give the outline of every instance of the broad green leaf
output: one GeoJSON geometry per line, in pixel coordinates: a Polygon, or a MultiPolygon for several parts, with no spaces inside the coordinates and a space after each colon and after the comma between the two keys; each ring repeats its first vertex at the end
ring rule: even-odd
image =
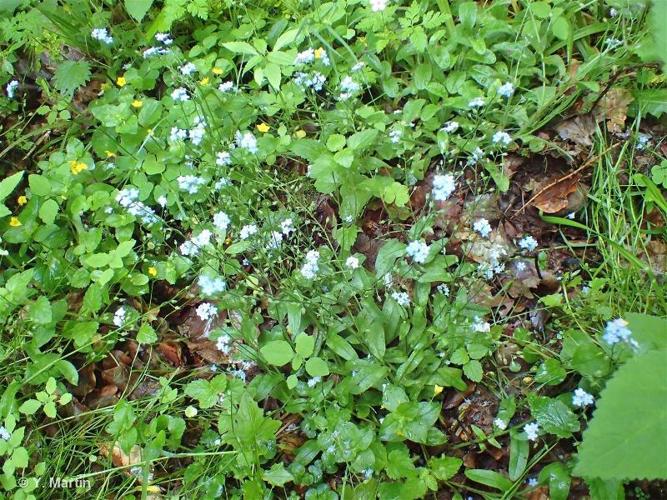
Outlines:
{"type": "Polygon", "coordinates": [[[314,348],[315,344],[315,340],[313,336],[302,333],[296,337],[295,342],[295,349],[297,353],[306,358],[312,355],[314,348]]]}
{"type": "Polygon", "coordinates": [[[47,199],[42,205],[39,210],[39,216],[42,221],[47,224],[51,224],[54,222],[59,210],[59,206],[57,202],[52,199],[47,199]]]}
{"type": "Polygon", "coordinates": [[[314,377],[318,377],[325,376],[329,374],[329,368],[327,362],[322,359],[318,357],[312,357],[307,360],[305,366],[307,372],[310,376],[314,377]]]}
{"type": "Polygon", "coordinates": [[[264,345],[259,351],[269,364],[277,366],[282,366],[291,361],[295,353],[289,343],[283,340],[277,340],[275,341],[271,341],[264,345]]]}
{"type": "Polygon", "coordinates": [[[280,487],[284,486],[287,482],[291,482],[294,478],[290,472],[286,470],[284,464],[281,462],[273,465],[268,471],[264,471],[262,475],[262,479],[272,485],[280,487]]]}
{"type": "Polygon", "coordinates": [[[87,61],[83,60],[74,61],[72,60],[66,60],[58,65],[54,75],[53,81],[57,90],[66,95],[71,95],[80,87],[88,82],[91,76],[90,65],[87,61]]]}
{"type": "Polygon", "coordinates": [[[282,48],[293,43],[297,38],[301,30],[297,28],[293,28],[295,29],[288,30],[281,34],[276,41],[273,48],[273,51],[278,51],[282,48]]]}
{"type": "Polygon", "coordinates": [[[562,402],[556,399],[545,397],[530,395],[528,399],[532,414],[543,431],[554,434],[561,438],[568,438],[581,427],[575,414],[562,402]]]}
{"type": "Polygon", "coordinates": [[[406,245],[398,240],[392,239],[385,242],[380,249],[376,258],[375,265],[376,275],[380,277],[384,276],[388,271],[392,269],[396,260],[405,254],[406,245]]]}
{"type": "Polygon", "coordinates": [[[452,478],[459,470],[463,462],[463,460],[457,457],[453,457],[441,456],[443,457],[433,458],[429,460],[429,466],[436,478],[442,481],[446,481],[452,478]]]}
{"type": "Polygon", "coordinates": [[[137,333],[136,339],[139,343],[144,344],[151,344],[157,341],[157,335],[154,329],[148,324],[144,322],[140,327],[137,333]]]}
{"type": "Polygon", "coordinates": [[[139,22],[143,19],[153,3],[153,0],[124,0],[125,9],[132,18],[139,22]]]}
{"type": "Polygon", "coordinates": [[[541,484],[548,484],[551,500],[567,500],[570,488],[571,479],[567,467],[563,464],[559,462],[554,462],[544,467],[539,473],[538,480],[541,484]]]}
{"type": "Polygon", "coordinates": [[[483,368],[481,364],[478,360],[471,360],[463,366],[463,372],[467,378],[474,382],[480,382],[483,377],[483,368]]]}
{"type": "Polygon", "coordinates": [[[20,171],[0,181],[0,201],[3,201],[8,196],[12,193],[23,177],[24,171],[20,171]]]}
{"type": "Polygon", "coordinates": [[[230,51],[234,53],[248,55],[258,55],[257,50],[253,46],[246,42],[227,42],[222,44],[223,47],[230,51]]]}
{"type": "Polygon", "coordinates": [[[43,325],[51,323],[52,319],[52,310],[50,302],[46,296],[40,296],[35,302],[30,305],[29,310],[30,319],[35,323],[43,325]]]}
{"type": "Polygon", "coordinates": [[[19,408],[19,412],[28,415],[33,415],[41,407],[41,403],[35,399],[27,399],[19,408]]]}
{"type": "Polygon", "coordinates": [[[280,89],[281,75],[281,70],[278,65],[273,63],[268,63],[264,68],[264,74],[272,87],[276,90],[280,89]]]}
{"type": "Polygon", "coordinates": [[[39,196],[48,196],[51,192],[51,184],[49,180],[44,176],[36,174],[31,174],[28,178],[29,185],[31,190],[32,194],[39,196]]]}
{"type": "Polygon", "coordinates": [[[633,338],[638,342],[643,349],[663,349],[667,348],[667,319],[643,314],[631,313],[626,313],[623,318],[629,322],[628,327],[632,333],[633,338]]]}
{"type": "Polygon", "coordinates": [[[667,386],[667,350],[655,350],[632,358],[619,368],[600,395],[593,418],[583,435],[583,442],[579,448],[579,460],[573,472],[578,476],[606,480],[653,479],[667,479],[667,461],[664,454],[667,449],[667,386]]]}

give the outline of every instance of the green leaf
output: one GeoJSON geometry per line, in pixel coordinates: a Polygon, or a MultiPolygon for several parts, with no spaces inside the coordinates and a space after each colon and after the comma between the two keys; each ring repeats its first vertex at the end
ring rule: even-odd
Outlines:
{"type": "Polygon", "coordinates": [[[643,314],[632,313],[628,313],[623,317],[629,323],[628,327],[632,333],[633,338],[639,343],[642,348],[647,350],[667,348],[667,319],[657,317],[643,314]]]}
{"type": "Polygon", "coordinates": [[[396,260],[400,257],[404,255],[406,246],[405,244],[396,239],[392,239],[385,242],[380,249],[376,257],[375,266],[376,274],[379,278],[383,276],[392,269],[396,260]]]}
{"type": "Polygon", "coordinates": [[[295,29],[288,30],[281,34],[276,41],[272,51],[278,51],[282,48],[294,42],[298,37],[301,30],[297,28],[293,28],[295,29]]]}
{"type": "Polygon", "coordinates": [[[234,53],[248,55],[258,55],[257,50],[253,46],[246,42],[227,42],[222,44],[223,47],[230,51],[234,53]]]}
{"type": "Polygon", "coordinates": [[[553,434],[561,438],[568,438],[581,427],[576,416],[564,403],[559,400],[546,397],[530,396],[528,399],[532,414],[543,431],[553,434]]]}
{"type": "Polygon", "coordinates": [[[35,399],[27,399],[19,408],[19,412],[28,415],[33,415],[41,407],[41,403],[35,399]]]}
{"type": "Polygon", "coordinates": [[[39,196],[48,196],[51,192],[51,184],[49,180],[44,176],[36,174],[30,174],[28,178],[29,185],[31,190],[32,194],[39,196]]]}
{"type": "Polygon", "coordinates": [[[20,171],[0,181],[0,201],[3,201],[8,196],[12,193],[23,177],[24,171],[20,171]]]}
{"type": "Polygon", "coordinates": [[[510,455],[508,471],[509,477],[514,482],[522,476],[526,468],[529,456],[529,442],[524,438],[520,437],[518,433],[512,433],[510,441],[510,455]]]}
{"type": "Polygon", "coordinates": [[[277,366],[282,366],[291,361],[295,353],[289,343],[283,340],[278,340],[276,341],[271,341],[264,345],[260,350],[261,354],[269,364],[277,366]]]}
{"type": "Polygon", "coordinates": [[[158,337],[154,329],[148,324],[144,322],[140,327],[137,333],[136,340],[141,344],[151,344],[156,342],[158,337]]]}
{"type": "Polygon", "coordinates": [[[582,477],[608,480],[647,479],[667,479],[667,462],[664,457],[667,446],[667,387],[667,351],[660,350],[633,357],[625,364],[619,368],[600,395],[593,418],[583,435],[583,442],[579,449],[579,460],[574,470],[575,474],[582,477]]]}
{"type": "Polygon", "coordinates": [[[444,456],[437,458],[433,458],[429,460],[429,467],[437,479],[444,481],[451,479],[459,470],[463,462],[463,460],[457,457],[451,457],[444,456]]]}
{"type": "Polygon", "coordinates": [[[309,375],[313,377],[321,376],[325,376],[329,374],[329,368],[327,362],[322,359],[318,357],[312,357],[306,361],[305,368],[309,375]]]}
{"type": "Polygon", "coordinates": [[[422,90],[426,89],[427,85],[431,81],[432,73],[432,69],[430,64],[424,63],[417,66],[415,70],[414,75],[415,86],[418,90],[422,90]]]}
{"type": "Polygon", "coordinates": [[[314,350],[315,340],[313,336],[302,333],[297,336],[295,340],[295,349],[298,354],[305,358],[311,356],[314,350]]]}
{"type": "Polygon", "coordinates": [[[338,134],[333,134],[328,137],[326,142],[326,146],[330,151],[335,152],[341,149],[345,146],[346,142],[345,136],[338,134]]]}
{"type": "Polygon", "coordinates": [[[132,18],[139,22],[143,19],[153,3],[153,0],[124,0],[125,9],[132,18]]]}
{"type": "Polygon", "coordinates": [[[560,16],[553,20],[552,27],[552,31],[555,36],[561,40],[566,40],[569,38],[571,30],[570,25],[567,19],[562,16],[560,16]]]}
{"type": "Polygon", "coordinates": [[[45,325],[51,323],[52,319],[52,310],[51,305],[47,297],[41,295],[35,302],[30,305],[29,310],[30,319],[38,324],[45,325]]]}
{"type": "Polygon", "coordinates": [[[67,60],[58,65],[54,75],[54,84],[56,89],[62,93],[67,95],[71,95],[81,86],[87,83],[90,79],[91,75],[90,68],[90,64],[84,60],[75,61],[67,60]]]}
{"type": "Polygon", "coordinates": [[[281,70],[278,65],[273,63],[268,63],[264,68],[264,74],[272,87],[276,90],[280,89],[281,75],[281,70]]]}
{"type": "Polygon", "coordinates": [[[508,491],[513,487],[513,482],[503,475],[493,470],[481,469],[467,469],[464,473],[466,477],[474,481],[502,491],[508,491]]]}
{"type": "Polygon", "coordinates": [[[480,362],[476,360],[471,360],[463,366],[463,372],[467,378],[474,382],[480,382],[483,377],[483,370],[482,366],[480,362]]]}
{"type": "Polygon", "coordinates": [[[569,493],[571,480],[570,475],[566,466],[559,462],[554,462],[544,467],[540,472],[538,478],[539,483],[548,485],[551,500],[567,500],[569,493]]]}
{"type": "Polygon", "coordinates": [[[262,479],[270,484],[274,486],[282,487],[288,482],[294,481],[294,478],[290,472],[286,470],[284,464],[281,462],[273,465],[268,471],[264,471],[262,475],[262,479]]]}
{"type": "Polygon", "coordinates": [[[42,221],[47,224],[51,224],[54,222],[59,210],[59,206],[57,202],[52,199],[47,199],[42,205],[39,210],[39,216],[42,221]]]}
{"type": "Polygon", "coordinates": [[[61,359],[56,362],[54,366],[69,383],[76,386],[78,383],[79,375],[77,369],[71,362],[61,359]]]}

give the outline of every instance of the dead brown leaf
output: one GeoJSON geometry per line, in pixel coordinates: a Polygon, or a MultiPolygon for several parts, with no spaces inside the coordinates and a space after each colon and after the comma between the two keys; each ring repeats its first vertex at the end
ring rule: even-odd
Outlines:
{"type": "Polygon", "coordinates": [[[601,121],[606,120],[608,128],[612,133],[620,133],[624,129],[629,104],[633,101],[633,97],[627,89],[623,88],[614,88],[605,94],[600,100],[594,111],[595,117],[597,121],[601,121]]]}
{"type": "Polygon", "coordinates": [[[591,116],[587,114],[577,116],[559,123],[554,127],[555,129],[563,140],[568,140],[582,146],[589,147],[593,145],[592,138],[596,128],[595,122],[591,116]]]}
{"type": "Polygon", "coordinates": [[[533,205],[546,213],[556,213],[568,208],[570,202],[568,198],[576,192],[580,179],[580,175],[566,176],[560,179],[552,177],[536,184],[533,191],[535,194],[531,204],[533,205]]]}

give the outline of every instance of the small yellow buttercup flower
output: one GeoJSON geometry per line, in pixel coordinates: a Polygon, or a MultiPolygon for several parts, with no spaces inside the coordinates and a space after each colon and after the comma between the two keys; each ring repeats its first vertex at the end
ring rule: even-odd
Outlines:
{"type": "Polygon", "coordinates": [[[218,67],[214,67],[212,70],[212,73],[215,75],[220,75],[224,72],[223,71],[222,69],[218,67]]]}
{"type": "Polygon", "coordinates": [[[325,51],[323,51],[325,50],[321,47],[314,51],[314,55],[315,59],[319,59],[323,56],[325,51]]]}
{"type": "Polygon", "coordinates": [[[300,129],[296,131],[295,134],[297,138],[302,138],[306,137],[306,132],[302,129],[300,129]]]}
{"type": "Polygon", "coordinates": [[[122,87],[126,85],[126,80],[124,76],[119,76],[116,80],[116,84],[120,87],[122,87]]]}
{"type": "Polygon", "coordinates": [[[18,197],[17,202],[19,206],[22,206],[26,204],[27,202],[27,197],[24,195],[22,195],[18,197]]]}
{"type": "Polygon", "coordinates": [[[256,126],[256,127],[259,132],[264,133],[268,132],[270,130],[270,126],[265,123],[262,123],[256,126]]]}
{"type": "Polygon", "coordinates": [[[136,109],[141,108],[143,105],[143,101],[136,99],[132,101],[131,106],[136,109]]]}
{"type": "Polygon", "coordinates": [[[70,169],[73,175],[77,175],[84,170],[85,170],[89,167],[83,162],[78,161],[74,160],[72,160],[68,163],[70,163],[70,169]]]}
{"type": "Polygon", "coordinates": [[[199,81],[199,84],[202,85],[208,85],[210,81],[211,80],[207,77],[204,77],[203,79],[199,81]]]}
{"type": "Polygon", "coordinates": [[[438,395],[443,392],[444,388],[444,387],[437,385],[435,385],[434,388],[434,395],[438,395]]]}
{"type": "Polygon", "coordinates": [[[149,267],[147,271],[148,271],[149,276],[153,277],[157,276],[158,272],[156,268],[152,266],[150,267],[149,267]]]}
{"type": "Polygon", "coordinates": [[[10,220],[9,225],[12,227],[18,227],[22,225],[22,224],[18,218],[16,217],[11,217],[10,220]]]}

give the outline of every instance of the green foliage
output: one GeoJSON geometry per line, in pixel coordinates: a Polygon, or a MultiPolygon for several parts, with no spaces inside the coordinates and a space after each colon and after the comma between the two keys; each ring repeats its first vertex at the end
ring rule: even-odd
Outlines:
{"type": "Polygon", "coordinates": [[[88,82],[91,77],[91,68],[89,63],[83,59],[78,61],[65,61],[59,64],[54,75],[54,83],[57,90],[67,95],[71,95],[80,87],[88,82]]]}
{"type": "Polygon", "coordinates": [[[651,479],[667,479],[667,465],[664,460],[664,451],[667,446],[667,431],[664,425],[667,414],[667,390],[663,382],[667,377],[667,350],[655,350],[633,357],[617,370],[601,394],[593,419],[584,433],[584,438],[579,450],[579,458],[573,473],[588,478],[599,478],[605,480],[651,479]]]}

